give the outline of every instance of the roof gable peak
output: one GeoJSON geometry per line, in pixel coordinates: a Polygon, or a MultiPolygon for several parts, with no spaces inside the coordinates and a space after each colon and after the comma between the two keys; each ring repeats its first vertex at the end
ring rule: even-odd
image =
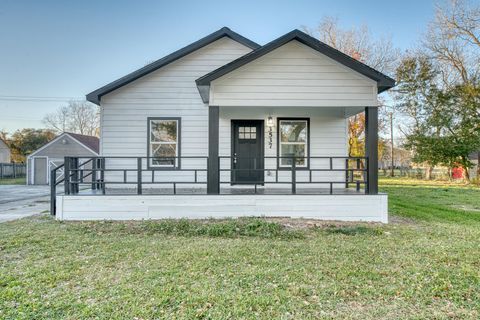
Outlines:
{"type": "Polygon", "coordinates": [[[227,37],[252,49],[256,49],[261,46],[249,39],[248,39],[226,27],[223,27],[218,30],[186,46],[135,71],[104,86],[86,95],[87,100],[98,105],[100,102],[102,96],[115,90],[150,73],[185,56],[208,45],[209,44],[218,40],[224,37],[227,37]]]}
{"type": "Polygon", "coordinates": [[[395,85],[395,80],[359,61],[328,45],[300,30],[295,29],[249,53],[203,76],[196,80],[197,86],[204,102],[208,104],[209,98],[209,90],[210,82],[221,77],[230,72],[294,40],[296,40],[355,71],[377,82],[378,91],[379,93],[389,89],[395,85]]]}

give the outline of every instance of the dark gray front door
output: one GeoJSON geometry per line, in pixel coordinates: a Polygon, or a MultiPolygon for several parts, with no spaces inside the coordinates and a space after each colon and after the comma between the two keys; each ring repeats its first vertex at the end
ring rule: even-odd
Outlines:
{"type": "Polygon", "coordinates": [[[263,120],[232,120],[232,168],[238,170],[232,171],[232,184],[241,183],[245,184],[252,183],[263,183],[264,179],[264,158],[263,135],[263,120]]]}

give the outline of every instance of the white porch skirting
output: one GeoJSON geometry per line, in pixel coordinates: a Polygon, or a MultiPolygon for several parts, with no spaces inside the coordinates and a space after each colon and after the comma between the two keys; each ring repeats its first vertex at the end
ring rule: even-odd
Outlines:
{"type": "Polygon", "coordinates": [[[56,219],[61,220],[132,220],[178,218],[187,218],[192,219],[238,217],[254,216],[304,218],[326,220],[388,222],[388,202],[386,193],[376,195],[128,195],[124,196],[116,195],[79,195],[69,196],[63,195],[57,196],[56,219]]]}

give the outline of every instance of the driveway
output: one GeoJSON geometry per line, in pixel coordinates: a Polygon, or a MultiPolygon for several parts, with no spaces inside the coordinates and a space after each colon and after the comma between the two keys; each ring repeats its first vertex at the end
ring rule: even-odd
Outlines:
{"type": "Polygon", "coordinates": [[[49,186],[38,186],[16,185],[0,185],[0,223],[17,219],[41,213],[49,209],[49,186]]]}

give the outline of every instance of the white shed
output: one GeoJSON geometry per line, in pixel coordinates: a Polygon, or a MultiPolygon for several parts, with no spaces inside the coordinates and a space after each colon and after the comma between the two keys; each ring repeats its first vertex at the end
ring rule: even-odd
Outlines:
{"type": "Polygon", "coordinates": [[[49,171],[63,164],[65,156],[86,157],[98,156],[99,150],[99,140],[97,137],[71,133],[63,133],[40,148],[38,149],[27,157],[27,184],[34,185],[44,185],[49,184],[49,171]]]}

